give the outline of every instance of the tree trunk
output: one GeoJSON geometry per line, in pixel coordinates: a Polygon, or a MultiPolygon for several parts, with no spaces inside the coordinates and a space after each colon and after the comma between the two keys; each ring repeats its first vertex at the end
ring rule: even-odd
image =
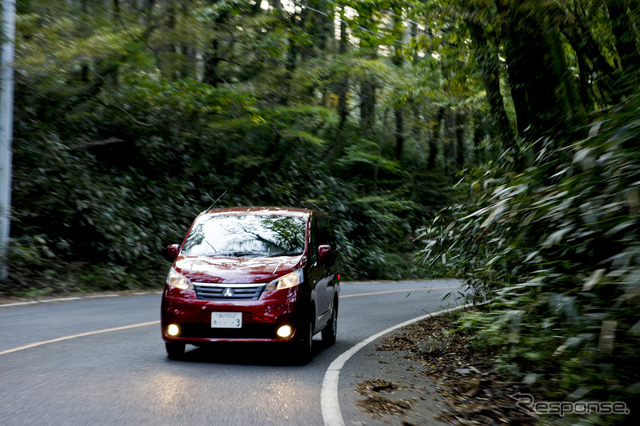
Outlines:
{"type": "Polygon", "coordinates": [[[444,107],[440,106],[438,109],[431,126],[432,127],[431,138],[429,142],[429,153],[427,167],[430,170],[434,170],[436,165],[436,161],[438,152],[438,146],[440,142],[440,131],[441,125],[444,115],[444,107]]]}
{"type": "MultiPolygon", "coordinates": [[[[577,7],[574,14],[562,14],[561,10],[557,9],[563,16],[560,17],[561,26],[560,29],[578,55],[580,79],[588,80],[593,82],[590,87],[597,88],[599,91],[602,103],[618,102],[619,98],[615,93],[613,89],[615,85],[612,78],[616,70],[608,61],[602,52],[603,50],[594,38],[589,27],[585,23],[585,19],[580,16],[580,12],[577,7]]],[[[581,87],[581,96],[586,109],[590,110],[591,101],[585,97],[583,92],[585,89],[581,87]]],[[[581,80],[581,84],[585,83],[581,80]]]]}
{"type": "Polygon", "coordinates": [[[456,143],[456,162],[459,169],[463,168],[465,164],[465,156],[464,139],[466,119],[466,115],[464,111],[458,110],[455,117],[456,143]]]}
{"type": "Polygon", "coordinates": [[[587,112],[591,112],[595,109],[595,105],[593,99],[591,87],[589,83],[589,74],[591,74],[588,67],[586,57],[583,51],[581,49],[580,51],[576,51],[576,55],[578,63],[579,73],[579,91],[581,100],[587,112]]]}
{"type": "Polygon", "coordinates": [[[491,121],[494,128],[505,148],[511,148],[515,146],[515,135],[508,119],[504,105],[504,101],[500,89],[500,66],[498,60],[497,54],[491,47],[487,36],[480,25],[474,21],[468,20],[468,24],[473,41],[475,53],[478,62],[483,83],[489,105],[491,121]]]}
{"type": "Polygon", "coordinates": [[[443,141],[444,149],[444,169],[447,174],[454,174],[453,165],[455,161],[455,156],[456,146],[455,142],[456,134],[456,127],[455,112],[449,109],[446,109],[444,117],[444,137],[443,141]]]}
{"type": "Polygon", "coordinates": [[[395,158],[399,160],[401,156],[403,151],[404,141],[404,123],[403,110],[400,108],[395,108],[394,112],[395,114],[395,137],[396,141],[395,154],[395,158]]]}
{"type": "MultiPolygon", "coordinates": [[[[225,46],[221,46],[217,38],[210,41],[210,52],[205,53],[203,76],[203,82],[211,85],[215,87],[224,82],[224,79],[221,74],[219,69],[219,65],[224,59],[224,54],[225,46]]],[[[216,18],[215,23],[218,24],[222,23],[227,17],[229,13],[228,11],[224,11],[216,18]]]]}
{"type": "Polygon", "coordinates": [[[155,0],[144,0],[144,23],[147,28],[150,28],[153,23],[153,12],[155,0]]]}
{"type": "Polygon", "coordinates": [[[361,82],[360,89],[360,128],[363,134],[368,137],[372,137],[375,123],[376,91],[375,83],[365,79],[365,80],[361,82]]]}
{"type": "Polygon", "coordinates": [[[537,140],[546,133],[573,133],[582,128],[586,118],[583,105],[580,101],[573,78],[567,65],[559,29],[554,23],[558,20],[553,19],[554,8],[538,9],[538,2],[531,0],[525,0],[516,4],[506,0],[500,0],[499,4],[504,30],[507,60],[509,65],[509,79],[518,117],[518,127],[526,137],[525,128],[531,139],[537,140]]]}
{"type": "Polygon", "coordinates": [[[217,38],[211,41],[210,52],[206,54],[204,63],[203,82],[217,88],[217,86],[224,81],[220,76],[218,72],[218,66],[221,61],[221,58],[219,52],[219,44],[217,38]]]}
{"type": "Polygon", "coordinates": [[[113,5],[112,3],[113,11],[113,15],[114,21],[119,25],[123,24],[122,23],[122,17],[121,12],[120,1],[118,0],[113,0],[113,5]]]}
{"type": "MultiPolygon", "coordinates": [[[[343,129],[349,114],[347,101],[349,86],[349,79],[345,75],[339,84],[338,91],[338,101],[339,129],[343,129]]],[[[342,19],[341,19],[340,26],[339,54],[344,55],[347,51],[347,45],[346,22],[342,19]]],[[[341,13],[341,18],[343,17],[341,13]]]]}
{"type": "MultiPolygon", "coordinates": [[[[374,134],[376,102],[376,84],[365,75],[360,82],[360,129],[365,137],[371,138],[374,134]]],[[[379,43],[378,37],[366,32],[361,32],[360,49],[367,54],[365,55],[367,59],[376,59],[379,43]]],[[[370,31],[375,30],[375,24],[377,21],[374,15],[374,10],[369,8],[359,11],[363,26],[371,28],[363,28],[370,31]]]]}
{"type": "MultiPolygon", "coordinates": [[[[392,34],[396,40],[393,45],[394,55],[392,59],[393,64],[400,69],[403,67],[404,59],[401,45],[397,40],[402,40],[404,28],[402,20],[400,18],[402,15],[402,10],[397,6],[393,8],[394,16],[394,25],[392,34]]],[[[395,159],[400,160],[404,146],[404,113],[402,103],[398,99],[397,104],[394,108],[395,122],[395,138],[396,142],[395,151],[395,159]]]]}
{"type": "Polygon", "coordinates": [[[606,5],[609,15],[615,40],[616,49],[620,58],[623,68],[637,72],[640,65],[640,54],[638,50],[637,39],[637,32],[629,15],[627,1],[623,0],[606,0],[606,5]]]}
{"type": "MultiPolygon", "coordinates": [[[[189,43],[185,42],[180,42],[180,51],[183,57],[182,64],[180,70],[181,78],[195,77],[197,75],[196,54],[195,47],[189,43]]],[[[190,3],[186,2],[182,2],[181,13],[185,20],[189,16],[190,12],[190,3]]]]}
{"type": "Polygon", "coordinates": [[[473,114],[473,142],[475,157],[476,164],[481,164],[485,161],[486,157],[485,152],[482,146],[482,143],[487,133],[486,131],[485,124],[486,123],[482,116],[478,111],[473,114]]]}
{"type": "Polygon", "coordinates": [[[637,42],[637,32],[633,22],[628,12],[628,6],[626,0],[607,0],[606,5],[609,15],[615,40],[615,44],[623,70],[620,76],[618,77],[616,86],[620,95],[623,96],[635,90],[640,78],[640,53],[637,42]]]}

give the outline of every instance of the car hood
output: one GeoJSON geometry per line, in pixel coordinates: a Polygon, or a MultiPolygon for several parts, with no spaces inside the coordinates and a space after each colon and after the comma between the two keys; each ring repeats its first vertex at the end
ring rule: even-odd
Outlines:
{"type": "Polygon", "coordinates": [[[268,282],[296,269],[303,265],[304,256],[255,257],[178,257],[174,264],[174,269],[194,282],[240,284],[241,283],[261,283],[268,282]]]}

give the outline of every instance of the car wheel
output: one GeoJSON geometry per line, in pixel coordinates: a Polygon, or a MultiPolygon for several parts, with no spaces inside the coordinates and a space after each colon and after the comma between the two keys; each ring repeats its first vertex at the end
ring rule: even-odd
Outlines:
{"type": "Polygon", "coordinates": [[[313,349],[313,323],[311,320],[307,320],[306,329],[303,340],[297,343],[295,352],[296,362],[300,364],[306,364],[310,362],[312,357],[313,349]]]}
{"type": "Polygon", "coordinates": [[[322,338],[323,342],[326,346],[330,346],[334,344],[336,340],[337,333],[338,303],[334,303],[331,319],[327,325],[322,331],[322,338]]]}
{"type": "Polygon", "coordinates": [[[165,342],[165,345],[167,353],[169,358],[172,359],[176,360],[182,358],[184,354],[186,345],[183,343],[175,343],[165,342]]]}

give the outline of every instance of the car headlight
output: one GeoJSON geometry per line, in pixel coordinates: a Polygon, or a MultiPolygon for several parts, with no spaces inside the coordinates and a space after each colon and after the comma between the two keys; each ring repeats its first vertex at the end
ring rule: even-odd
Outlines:
{"type": "Polygon", "coordinates": [[[303,282],[303,276],[302,269],[299,269],[276,279],[272,281],[266,286],[265,290],[269,291],[274,290],[279,290],[294,287],[298,285],[303,282]]]}
{"type": "Polygon", "coordinates": [[[167,279],[167,283],[169,286],[184,290],[193,289],[193,285],[189,279],[177,271],[172,267],[168,275],[167,279]]]}

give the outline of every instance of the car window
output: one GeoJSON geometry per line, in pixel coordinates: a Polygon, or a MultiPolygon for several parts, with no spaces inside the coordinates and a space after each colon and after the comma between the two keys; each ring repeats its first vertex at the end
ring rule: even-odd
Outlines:
{"type": "Polygon", "coordinates": [[[316,261],[318,247],[317,224],[317,219],[313,215],[310,224],[310,250],[309,252],[310,260],[312,263],[316,261]]]}
{"type": "Polygon", "coordinates": [[[327,245],[334,246],[335,244],[332,237],[333,233],[332,227],[330,222],[328,218],[323,216],[318,217],[318,234],[319,238],[318,245],[327,245]]]}
{"type": "Polygon", "coordinates": [[[289,256],[302,254],[304,249],[305,218],[296,216],[244,215],[205,215],[199,217],[194,224],[182,248],[182,255],[187,256],[289,256]]]}

